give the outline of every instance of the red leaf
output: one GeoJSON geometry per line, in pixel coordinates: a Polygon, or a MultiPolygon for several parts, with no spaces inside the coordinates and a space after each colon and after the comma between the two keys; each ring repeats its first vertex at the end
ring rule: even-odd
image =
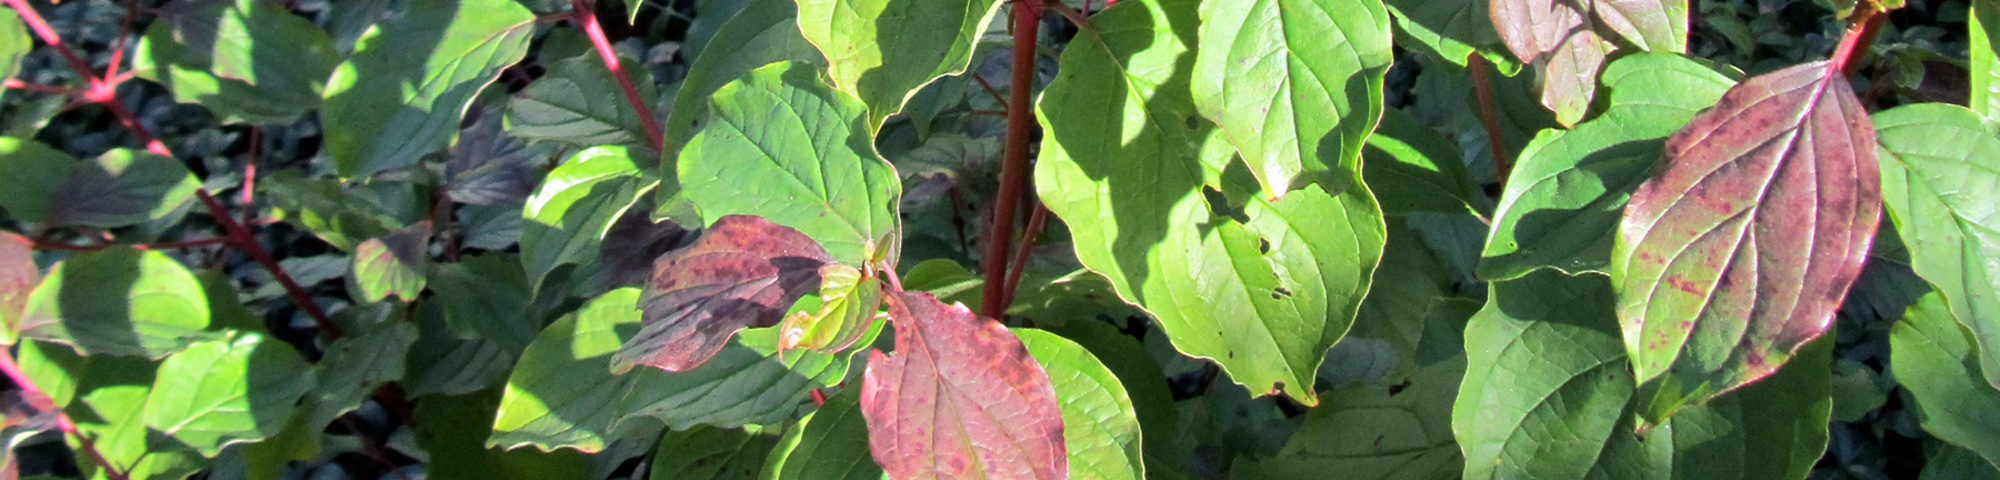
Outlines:
{"type": "Polygon", "coordinates": [[[885,299],[896,331],[896,353],[890,357],[872,351],[865,375],[860,408],[868,424],[871,455],[893,480],[924,478],[1061,479],[1069,477],[1061,416],[1051,381],[1019,340],[1000,323],[973,314],[960,303],[947,307],[927,293],[893,292],[885,299]]]}
{"type": "Polygon", "coordinates": [[[1801,345],[1822,334],[1861,269],[1878,224],[1881,199],[1875,135],[1866,113],[1839,72],[1822,62],[1789,68],[1744,81],[1668,140],[1660,169],[1634,193],[1626,209],[1613,265],[1625,342],[1640,383],[1666,376],[1649,419],[1660,420],[1684,403],[1703,401],[1770,375],[1801,345]]]}
{"type": "Polygon", "coordinates": [[[832,260],[816,242],[795,230],[753,216],[733,215],[718,219],[692,246],[666,254],[655,261],[653,274],[639,303],[643,313],[640,331],[620,348],[612,358],[611,369],[620,374],[639,364],[674,372],[686,371],[700,365],[721,350],[735,333],[745,328],[777,325],[792,303],[819,286],[818,268],[832,260]]]}
{"type": "MultiPolygon", "coordinates": [[[[42,274],[33,260],[32,251],[33,245],[31,241],[18,235],[6,232],[0,232],[0,323],[5,323],[0,328],[7,328],[11,333],[17,326],[17,322],[32,290],[40,283],[42,274]]],[[[4,338],[14,338],[10,332],[4,338]]]]}

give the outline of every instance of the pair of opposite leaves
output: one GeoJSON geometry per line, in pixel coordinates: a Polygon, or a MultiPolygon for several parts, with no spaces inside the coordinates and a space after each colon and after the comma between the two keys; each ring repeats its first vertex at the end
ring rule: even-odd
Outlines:
{"type": "Polygon", "coordinates": [[[871,455],[891,478],[960,478],[977,469],[994,478],[1067,478],[1067,455],[1061,416],[1052,382],[1018,339],[998,321],[976,316],[962,305],[946,306],[927,293],[884,289],[872,264],[859,268],[838,264],[815,242],[800,232],[754,216],[732,215],[718,219],[693,245],[661,256],[639,305],[643,312],[640,330],[612,356],[611,369],[621,374],[640,364],[671,372],[689,371],[716,355],[739,330],[782,323],[779,354],[794,349],[831,353],[853,347],[877,320],[879,306],[888,305],[887,318],[895,323],[896,351],[892,357],[871,351],[861,391],[861,412],[868,423],[871,455]],[[790,306],[817,289],[821,306],[784,315],[790,306]]]}

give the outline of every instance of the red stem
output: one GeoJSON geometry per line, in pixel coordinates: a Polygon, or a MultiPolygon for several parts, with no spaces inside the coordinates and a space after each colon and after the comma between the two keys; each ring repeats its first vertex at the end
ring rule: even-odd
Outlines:
{"type": "Polygon", "coordinates": [[[1032,248],[1038,237],[1045,227],[1046,220],[1049,213],[1045,205],[1036,201],[1027,223],[1023,230],[1023,237],[1010,263],[1009,272],[1006,282],[1006,288],[1003,296],[1005,305],[1011,306],[1015,298],[1020,280],[1024,273],[1032,248]]]}
{"type": "Polygon", "coordinates": [[[1871,2],[1863,2],[1855,11],[1856,17],[1851,19],[1840,44],[1831,57],[1832,69],[1844,75],[1852,75],[1860,64],[1859,60],[1868,50],[1886,16],[1879,12],[1879,7],[1871,2]]]}
{"type": "Polygon", "coordinates": [[[1469,56],[1468,68],[1471,72],[1482,125],[1486,131],[1492,158],[1496,173],[1496,181],[1504,188],[1508,180],[1510,169],[1506,156],[1506,148],[1498,120],[1497,105],[1487,70],[1494,68],[1492,64],[1475,52],[1469,56]]]}
{"type": "Polygon", "coordinates": [[[272,255],[257,242],[251,230],[228,214],[226,210],[206,189],[196,191],[197,197],[215,220],[225,230],[230,244],[271,273],[273,277],[284,289],[291,300],[315,322],[316,326],[322,330],[330,341],[344,337],[344,333],[318,305],[312,301],[311,295],[295,282],[285,269],[276,261],[272,255]]]}
{"type": "Polygon", "coordinates": [[[25,83],[17,79],[7,79],[1,84],[6,88],[17,89],[35,93],[69,96],[80,96],[83,92],[80,90],[63,87],[51,86],[25,83]]]}
{"type": "Polygon", "coordinates": [[[1040,16],[1043,0],[1018,0],[1013,11],[1013,56],[1007,126],[1000,183],[993,205],[988,247],[984,257],[984,281],[981,314],[999,320],[1006,311],[1004,285],[1008,274],[1007,267],[1015,219],[1026,182],[1030,130],[1035,124],[1031,108],[1032,85],[1040,16]]]}
{"type": "Polygon", "coordinates": [[[626,100],[639,116],[642,126],[646,131],[648,145],[657,152],[664,152],[662,131],[651,107],[645,104],[631,80],[624,74],[618,57],[614,52],[590,5],[583,0],[571,0],[574,18],[582,27],[620,88],[626,100]]]}
{"type": "Polygon", "coordinates": [[[57,51],[77,74],[81,75],[95,83],[95,79],[87,63],[66,45],[37,11],[27,4],[25,0],[0,0],[17,11],[31,30],[43,41],[57,51]]]}
{"type": "MultiPolygon", "coordinates": [[[[92,440],[81,433],[65,412],[58,407],[55,411],[57,428],[62,432],[75,438],[86,456],[93,462],[105,470],[105,476],[113,480],[125,480],[129,478],[100,453],[92,440]]],[[[25,396],[31,398],[38,397],[47,398],[47,395],[32,382],[19,367],[11,355],[0,355],[0,370],[21,389],[25,396]]]]}

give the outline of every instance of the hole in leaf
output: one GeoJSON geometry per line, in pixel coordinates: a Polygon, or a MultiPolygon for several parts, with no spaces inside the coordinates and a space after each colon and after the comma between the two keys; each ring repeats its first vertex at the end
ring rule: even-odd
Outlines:
{"type": "Polygon", "coordinates": [[[1185,118],[1185,125],[1188,130],[1197,130],[1200,126],[1199,118],[1195,116],[1190,116],[1185,118]]]}
{"type": "Polygon", "coordinates": [[[1215,217],[1228,218],[1239,223],[1248,223],[1249,219],[1244,209],[1230,206],[1228,200],[1221,191],[1212,186],[1204,186],[1202,192],[1204,199],[1215,217]]]}
{"type": "Polygon", "coordinates": [[[1259,240],[1259,250],[1260,254],[1269,254],[1271,247],[1271,242],[1269,242],[1267,238],[1260,236],[1258,240],[1259,240]]]}

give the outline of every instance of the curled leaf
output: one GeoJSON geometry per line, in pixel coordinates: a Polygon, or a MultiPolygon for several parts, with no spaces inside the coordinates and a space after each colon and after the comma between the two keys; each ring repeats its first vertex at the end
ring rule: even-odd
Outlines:
{"type": "Polygon", "coordinates": [[[1068,466],[1061,413],[1056,403],[1056,393],[1047,374],[1016,337],[997,321],[978,317],[961,304],[946,306],[927,293],[892,292],[886,300],[895,326],[897,351],[891,357],[872,351],[865,375],[860,405],[869,427],[869,444],[873,458],[892,479],[940,478],[1068,479],[1068,466]]]}
{"type": "Polygon", "coordinates": [[[1646,388],[1653,406],[1642,410],[1648,421],[1658,422],[1685,404],[1705,401],[1770,375],[1808,341],[1825,332],[1834,313],[1859,273],[1877,228],[1882,203],[1875,135],[1867,115],[1842,75],[1823,61],[1782,70],[1744,81],[1668,140],[1660,169],[1631,196],[1614,249],[1612,275],[1617,286],[1624,341],[1639,383],[1658,382],[1646,388]]]}
{"type": "Polygon", "coordinates": [[[828,353],[844,350],[854,345],[868,330],[877,317],[883,294],[881,284],[873,272],[838,264],[829,264],[821,267],[820,306],[816,310],[795,312],[783,321],[779,346],[779,351],[803,349],[815,352],[828,353]]]}
{"type": "Polygon", "coordinates": [[[736,332],[745,328],[776,325],[793,302],[819,285],[819,268],[831,262],[826,252],[809,238],[795,230],[753,216],[733,215],[722,217],[690,247],[669,253],[655,261],[654,272],[638,305],[644,311],[640,332],[622,345],[611,361],[612,372],[623,373],[640,364],[671,372],[685,371],[700,365],[720,351],[736,332]]]}

